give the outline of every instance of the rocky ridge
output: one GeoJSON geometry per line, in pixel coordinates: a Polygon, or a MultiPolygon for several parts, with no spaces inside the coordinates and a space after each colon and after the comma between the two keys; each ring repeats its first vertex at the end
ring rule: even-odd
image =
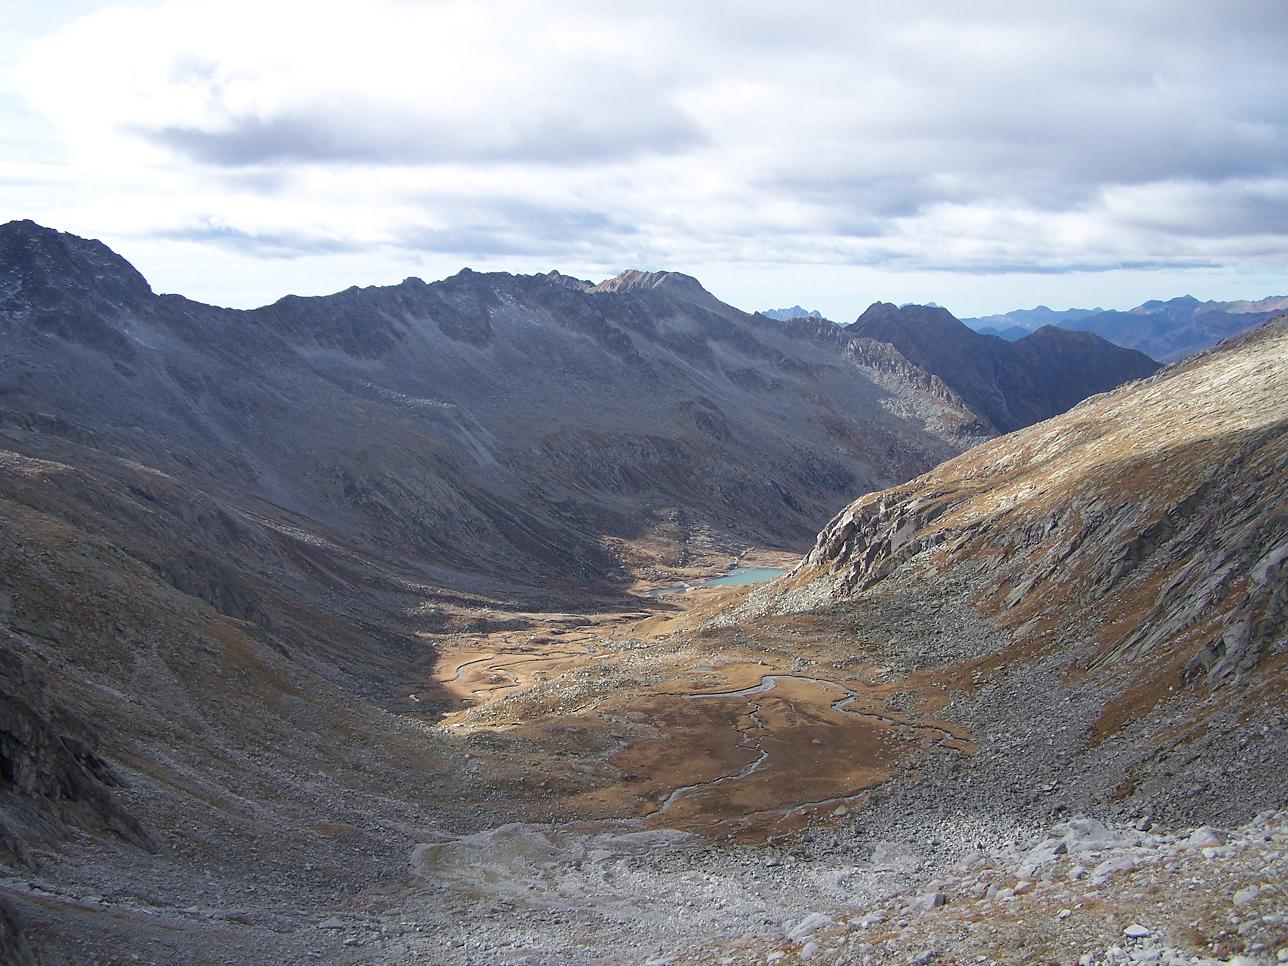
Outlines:
{"type": "Polygon", "coordinates": [[[844,328],[846,332],[891,344],[912,363],[937,376],[954,389],[971,408],[988,419],[999,432],[1008,432],[1056,415],[1087,396],[1110,389],[1124,382],[1148,376],[1158,369],[1158,363],[1139,352],[1115,345],[1095,335],[1046,326],[1015,342],[976,333],[941,307],[874,303],[855,322],[844,328]]]}

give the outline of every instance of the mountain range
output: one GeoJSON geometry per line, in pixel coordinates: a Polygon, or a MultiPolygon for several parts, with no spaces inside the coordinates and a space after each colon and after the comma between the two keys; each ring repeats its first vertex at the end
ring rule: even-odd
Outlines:
{"type": "Polygon", "coordinates": [[[779,321],[733,309],[682,273],[626,271],[608,280],[473,272],[231,310],[159,293],[107,245],[21,221],[0,227],[0,959],[23,962],[32,936],[50,961],[121,960],[359,961],[365,944],[384,961],[498,961],[502,947],[573,963],[665,941],[695,949],[707,927],[738,936],[754,916],[803,915],[858,869],[841,850],[818,866],[692,843],[809,844],[808,823],[923,821],[911,834],[939,862],[948,806],[1003,835],[1060,807],[1141,808],[1185,822],[1242,817],[1280,794],[1277,743],[1258,743],[1227,776],[1220,763],[1272,721],[1283,655],[1284,326],[1278,324],[1171,368],[1091,334],[1047,326],[1014,343],[974,332],[940,307],[876,303],[849,327],[806,316],[779,321]],[[780,562],[815,546],[794,572],[756,591],[663,592],[743,562],[749,549],[780,562]],[[1200,797],[1177,790],[1192,775],[1200,797]]]}
{"type": "Polygon", "coordinates": [[[1092,332],[1116,344],[1137,349],[1160,361],[1171,362],[1235,336],[1288,309],[1288,296],[1271,296],[1259,300],[1201,301],[1187,295],[1167,300],[1151,300],[1127,311],[1075,308],[1059,311],[1043,306],[996,315],[963,319],[965,323],[980,332],[1015,340],[1042,326],[1052,325],[1075,330],[1092,332]]]}
{"type": "Polygon", "coordinates": [[[795,305],[789,308],[761,310],[758,314],[779,321],[787,321],[797,318],[808,318],[823,319],[822,313],[817,310],[806,310],[799,305],[795,305]]]}

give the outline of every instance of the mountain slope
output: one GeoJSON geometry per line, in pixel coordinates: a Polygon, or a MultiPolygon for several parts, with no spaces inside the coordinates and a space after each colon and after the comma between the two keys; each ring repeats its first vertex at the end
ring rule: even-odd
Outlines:
{"type": "Polygon", "coordinates": [[[940,377],[976,411],[987,417],[1000,432],[1010,431],[1059,413],[1088,396],[1155,372],[1159,365],[1140,353],[1119,348],[1099,338],[1046,326],[1029,336],[1014,343],[974,332],[944,309],[937,307],[875,303],[845,330],[852,334],[889,343],[914,364],[940,377]]]}
{"type": "Polygon", "coordinates": [[[920,389],[892,390],[824,344],[730,308],[680,273],[627,273],[596,286],[557,276],[481,275],[467,270],[442,282],[350,290],[319,298],[290,298],[244,313],[153,294],[141,276],[104,246],[21,222],[0,228],[0,334],[6,358],[0,398],[11,422],[24,426],[34,414],[50,414],[46,430],[137,461],[237,502],[251,499],[315,521],[385,556],[421,559],[454,571],[532,578],[558,573],[584,579],[622,578],[621,559],[645,543],[672,557],[700,533],[724,547],[799,541],[851,491],[907,478],[977,439],[976,418],[959,400],[929,400],[947,419],[936,431],[893,411],[896,398],[920,389]]]}
{"type": "MultiPolygon", "coordinates": [[[[1288,317],[1150,378],[1088,401],[1062,416],[982,445],[907,484],[861,498],[831,522],[797,572],[771,593],[770,612],[877,613],[895,599],[962,601],[996,630],[959,650],[923,641],[922,661],[953,696],[949,716],[994,741],[972,766],[990,782],[1014,783],[1021,796],[1043,784],[1083,803],[1118,804],[1196,821],[1251,814],[1288,796],[1280,735],[1285,724],[1284,683],[1288,655],[1288,322],[1288,317]]],[[[971,794],[948,775],[938,790],[947,799],[971,794]]]]}

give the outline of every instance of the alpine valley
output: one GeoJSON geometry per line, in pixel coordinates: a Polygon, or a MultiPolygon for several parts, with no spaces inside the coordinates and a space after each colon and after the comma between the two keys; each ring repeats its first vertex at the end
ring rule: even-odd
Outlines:
{"type": "Polygon", "coordinates": [[[1279,302],[1190,311],[1178,340],[1115,337],[1158,311],[1046,318],[1016,341],[977,332],[938,306],[877,303],[844,327],[798,307],[755,315],[725,304],[684,273],[627,271],[598,284],[560,274],[461,273],[235,310],[156,293],[130,263],[101,243],[18,220],[0,227],[0,961],[7,963],[483,963],[1266,962],[1288,958],[1288,741],[1288,318],[1279,302]]]}

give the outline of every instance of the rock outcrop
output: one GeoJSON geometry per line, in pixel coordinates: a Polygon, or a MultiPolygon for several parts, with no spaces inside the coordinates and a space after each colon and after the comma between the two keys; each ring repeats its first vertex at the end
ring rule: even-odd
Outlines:
{"type": "Polygon", "coordinates": [[[113,798],[113,789],[120,784],[112,766],[99,755],[100,738],[94,725],[53,693],[49,684],[21,654],[15,635],[0,623],[0,743],[0,859],[32,866],[31,847],[59,839],[69,827],[110,834],[135,846],[150,849],[156,847],[140,823],[113,798]]]}

